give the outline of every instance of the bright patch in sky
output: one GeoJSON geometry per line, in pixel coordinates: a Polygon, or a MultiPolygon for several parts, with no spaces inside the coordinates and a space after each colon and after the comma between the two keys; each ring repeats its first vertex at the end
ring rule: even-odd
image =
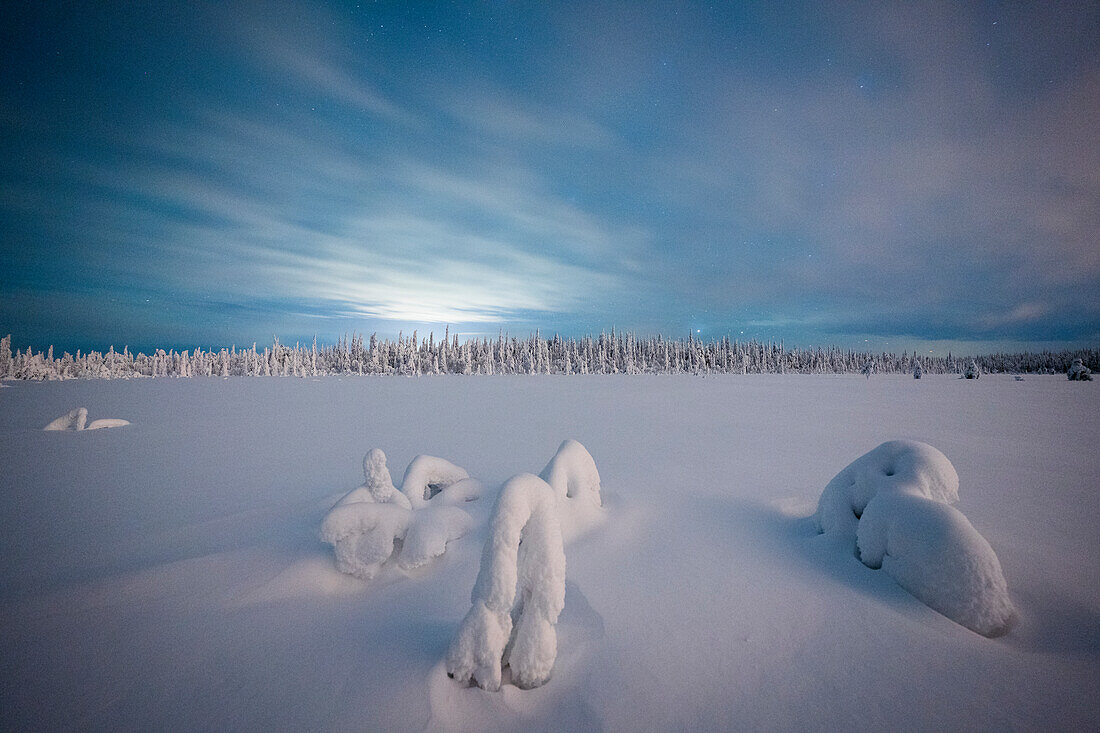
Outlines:
{"type": "Polygon", "coordinates": [[[0,331],[12,331],[17,344],[189,346],[411,329],[589,332],[614,327],[645,333],[735,335],[798,343],[931,342],[1086,344],[1100,339],[1100,145],[1095,120],[1100,117],[1100,9],[1091,5],[874,6],[608,5],[463,4],[187,3],[76,6],[45,2],[10,8],[0,33],[5,72],[0,82],[0,331]]]}

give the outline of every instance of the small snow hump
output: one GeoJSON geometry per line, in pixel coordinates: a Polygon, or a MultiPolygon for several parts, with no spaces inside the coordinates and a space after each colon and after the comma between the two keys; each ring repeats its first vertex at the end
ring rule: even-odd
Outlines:
{"type": "Polygon", "coordinates": [[[958,500],[959,476],[948,459],[933,446],[914,441],[889,441],[860,457],[835,476],[823,490],[815,517],[820,532],[854,541],[859,559],[870,568],[883,570],[917,599],[956,622],[986,637],[1006,634],[1016,618],[999,560],[987,541],[952,503],[958,500]]]}
{"type": "Polygon", "coordinates": [[[540,478],[549,484],[559,498],[582,498],[591,502],[598,506],[602,504],[601,496],[600,476],[592,457],[584,446],[576,440],[568,439],[561,443],[557,451],[540,474],[540,478]]]}
{"type": "Polygon", "coordinates": [[[504,665],[510,668],[514,685],[524,689],[534,688],[548,682],[557,654],[556,623],[565,601],[565,558],[554,490],[542,479],[530,474],[519,474],[506,481],[495,505],[477,579],[471,594],[472,607],[464,618],[451,642],[446,661],[447,674],[462,684],[473,682],[483,689],[494,691],[500,689],[504,665]]]}

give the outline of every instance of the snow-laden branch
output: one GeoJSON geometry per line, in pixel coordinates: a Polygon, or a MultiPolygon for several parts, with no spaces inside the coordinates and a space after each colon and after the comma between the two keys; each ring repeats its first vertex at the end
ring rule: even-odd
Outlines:
{"type": "Polygon", "coordinates": [[[815,518],[820,531],[854,541],[861,561],[872,568],[882,568],[906,590],[933,609],[980,634],[991,637],[1006,633],[1016,617],[1000,564],[992,548],[960,511],[949,505],[958,500],[959,477],[949,460],[933,446],[914,441],[890,441],[865,454],[837,474],[822,493],[815,518]]]}
{"type": "Polygon", "coordinates": [[[444,459],[427,455],[418,455],[410,463],[403,477],[401,490],[414,509],[423,507],[437,494],[449,486],[469,477],[466,470],[444,459]]]}
{"type": "Polygon", "coordinates": [[[503,666],[510,666],[513,683],[522,688],[536,687],[548,681],[556,656],[556,621],[564,606],[565,588],[565,558],[554,490],[542,479],[531,474],[519,474],[504,484],[490,521],[489,536],[483,551],[479,573],[471,595],[472,607],[463,620],[450,646],[447,659],[447,673],[460,682],[474,681],[485,690],[499,690],[503,666]]]}

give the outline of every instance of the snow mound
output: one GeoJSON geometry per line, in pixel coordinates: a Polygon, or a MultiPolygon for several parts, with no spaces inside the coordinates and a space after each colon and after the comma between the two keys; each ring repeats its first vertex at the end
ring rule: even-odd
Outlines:
{"type": "Polygon", "coordinates": [[[396,542],[404,539],[412,518],[412,511],[397,505],[361,501],[336,506],[323,520],[321,530],[321,539],[334,546],[337,570],[367,580],[373,578],[394,552],[396,542]]]}
{"type": "Polygon", "coordinates": [[[1000,636],[1007,632],[1015,619],[1015,609],[1011,602],[999,560],[990,545],[959,510],[951,506],[908,493],[879,493],[868,505],[860,521],[857,535],[860,558],[869,567],[883,569],[903,588],[931,608],[973,631],[988,637],[1000,636]]]}
{"type": "Polygon", "coordinates": [[[414,509],[425,506],[427,502],[444,489],[453,484],[469,477],[468,473],[462,468],[444,459],[426,455],[418,455],[409,464],[403,478],[401,491],[408,499],[414,509]]]}
{"type": "Polygon", "coordinates": [[[103,418],[95,420],[88,424],[88,412],[86,408],[82,407],[72,410],[68,413],[54,420],[42,429],[49,431],[77,431],[103,429],[125,426],[130,424],[128,420],[122,419],[103,418]]]}
{"type": "Polygon", "coordinates": [[[928,606],[977,633],[990,637],[1006,634],[1016,616],[998,558],[990,546],[960,511],[949,505],[958,499],[958,475],[950,462],[937,448],[915,441],[891,441],[881,445],[850,464],[829,482],[822,494],[815,517],[820,532],[853,540],[860,559],[867,567],[883,569],[905,589],[928,606]]]}
{"type": "Polygon", "coordinates": [[[575,440],[567,439],[561,443],[557,451],[540,474],[540,478],[549,484],[559,498],[579,498],[584,501],[588,501],[599,507],[602,503],[600,492],[600,476],[592,457],[582,444],[575,440]]]}
{"type": "Polygon", "coordinates": [[[950,504],[958,501],[959,478],[953,466],[944,454],[932,446],[918,441],[898,440],[884,443],[854,461],[837,474],[826,486],[820,498],[815,518],[819,531],[830,534],[841,533],[854,539],[859,519],[870,500],[879,492],[897,490],[915,491],[932,500],[950,504]]]}
{"type": "Polygon", "coordinates": [[[501,491],[490,522],[488,539],[483,550],[480,568],[471,596],[472,607],[463,620],[451,643],[446,662],[447,674],[462,683],[473,681],[483,690],[500,689],[503,666],[510,666],[513,684],[526,690],[548,682],[557,655],[556,621],[564,606],[565,588],[565,559],[555,491],[545,480],[531,474],[520,474],[508,480],[501,491]]]}
{"type": "Polygon", "coordinates": [[[399,558],[399,564],[406,569],[417,568],[444,554],[448,543],[465,535],[473,528],[473,519],[467,513],[455,506],[427,506],[414,512],[413,519],[404,537],[404,542],[399,558]]]}

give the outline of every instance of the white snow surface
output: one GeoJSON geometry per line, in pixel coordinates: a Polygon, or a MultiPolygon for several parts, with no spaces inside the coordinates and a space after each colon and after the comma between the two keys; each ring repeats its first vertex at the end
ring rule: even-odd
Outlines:
{"type": "Polygon", "coordinates": [[[8,382],[0,400],[0,730],[694,730],[1090,730],[1100,716],[1100,499],[1098,454],[1062,437],[1068,424],[1082,437],[1100,433],[1100,392],[1058,376],[984,375],[977,381],[926,373],[920,381],[908,375],[799,375],[228,379],[8,382]],[[549,682],[529,691],[505,677],[497,693],[461,685],[446,676],[446,652],[470,604],[494,501],[508,476],[539,468],[566,436],[579,440],[595,459],[602,482],[602,522],[566,541],[565,604],[556,622],[557,655],[549,682]],[[957,470],[965,519],[994,547],[1019,618],[1007,635],[991,639],[973,633],[919,601],[884,571],[867,568],[850,548],[852,539],[818,534],[812,514],[823,485],[850,459],[894,438],[927,442],[946,455],[957,470]],[[473,518],[473,528],[433,561],[408,571],[391,557],[369,582],[339,572],[317,528],[347,488],[361,483],[360,460],[369,447],[382,446],[399,467],[421,452],[450,457],[482,480],[481,500],[455,503],[473,518]],[[125,415],[141,429],[85,431],[80,440],[60,440],[40,427],[81,404],[93,415],[125,415]]]}

